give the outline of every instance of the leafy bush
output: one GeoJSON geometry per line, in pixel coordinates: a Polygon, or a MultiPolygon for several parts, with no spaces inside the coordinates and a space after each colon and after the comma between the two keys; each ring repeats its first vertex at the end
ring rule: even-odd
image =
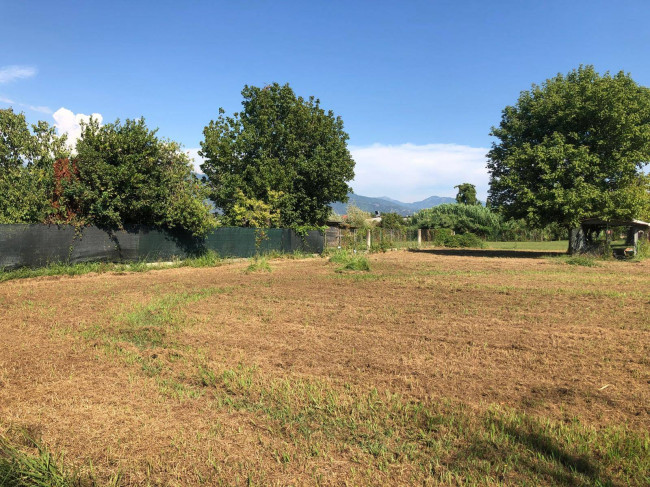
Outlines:
{"type": "Polygon", "coordinates": [[[360,229],[365,229],[370,227],[368,220],[372,218],[371,214],[361,209],[353,204],[349,204],[346,209],[347,213],[344,216],[344,222],[348,224],[353,227],[360,229]]]}
{"type": "Polygon", "coordinates": [[[403,229],[405,226],[404,221],[404,217],[394,212],[389,213],[385,213],[381,215],[380,227],[386,229],[403,229]]]}
{"type": "Polygon", "coordinates": [[[143,224],[172,229],[184,229],[197,236],[205,235],[216,226],[216,222],[205,202],[208,194],[206,189],[193,173],[188,157],[175,142],[159,139],[156,135],[156,130],[150,130],[142,119],[111,123],[100,126],[96,120],[91,119],[84,127],[77,145],[76,165],[78,169],[78,176],[65,184],[62,203],[73,205],[79,209],[79,222],[112,228],[120,228],[128,224],[143,224]]]}
{"type": "Polygon", "coordinates": [[[477,236],[471,233],[459,234],[461,235],[455,234],[449,229],[444,228],[440,229],[436,229],[434,235],[433,243],[437,246],[442,246],[452,248],[483,248],[485,245],[483,241],[477,236]]]}
{"type": "Polygon", "coordinates": [[[53,163],[58,158],[68,157],[68,150],[65,144],[66,136],[58,137],[55,133],[55,129],[43,121],[29,127],[23,113],[16,114],[10,109],[0,109],[0,223],[39,223],[45,221],[52,212],[51,200],[53,189],[53,163]]]}

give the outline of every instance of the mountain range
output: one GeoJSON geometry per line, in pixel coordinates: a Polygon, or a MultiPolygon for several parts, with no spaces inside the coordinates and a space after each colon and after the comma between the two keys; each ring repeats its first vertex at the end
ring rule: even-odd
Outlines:
{"type": "Polygon", "coordinates": [[[334,212],[340,215],[346,215],[348,204],[353,204],[361,209],[374,215],[375,211],[382,213],[387,213],[394,212],[404,216],[409,216],[420,210],[446,203],[456,203],[455,198],[449,197],[431,196],[421,201],[410,203],[402,202],[385,196],[381,197],[368,197],[352,193],[348,193],[348,203],[336,202],[331,205],[334,212]]]}

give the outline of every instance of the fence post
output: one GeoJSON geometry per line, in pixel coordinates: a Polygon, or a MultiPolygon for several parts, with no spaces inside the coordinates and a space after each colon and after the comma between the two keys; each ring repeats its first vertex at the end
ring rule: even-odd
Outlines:
{"type": "Polygon", "coordinates": [[[418,248],[421,247],[422,243],[422,229],[418,229],[417,239],[418,241],[418,248]]]}
{"type": "Polygon", "coordinates": [[[369,229],[368,228],[366,237],[367,243],[366,241],[367,247],[368,251],[369,250],[371,246],[371,230],[369,229]]]}

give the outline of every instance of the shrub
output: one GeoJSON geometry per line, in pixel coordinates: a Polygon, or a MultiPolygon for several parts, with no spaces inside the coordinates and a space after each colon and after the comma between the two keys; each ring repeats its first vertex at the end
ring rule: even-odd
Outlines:
{"type": "Polygon", "coordinates": [[[459,233],[473,233],[485,237],[497,235],[501,229],[502,221],[501,216],[488,208],[478,205],[454,204],[444,204],[431,208],[422,210],[413,215],[412,220],[412,224],[418,228],[441,229],[449,229],[459,233]]]}
{"type": "Polygon", "coordinates": [[[434,235],[433,243],[437,246],[441,246],[453,248],[484,248],[484,242],[477,236],[471,233],[467,233],[458,235],[452,233],[450,229],[443,228],[441,229],[436,229],[434,235]]]}

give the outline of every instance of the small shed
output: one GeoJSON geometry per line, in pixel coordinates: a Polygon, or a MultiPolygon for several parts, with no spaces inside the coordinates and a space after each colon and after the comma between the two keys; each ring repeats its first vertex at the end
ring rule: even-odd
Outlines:
{"type": "Polygon", "coordinates": [[[637,255],[639,242],[643,240],[648,241],[650,237],[650,223],[634,219],[616,219],[606,220],[598,218],[589,218],[582,221],[580,227],[572,230],[570,234],[570,253],[601,252],[606,248],[611,248],[615,256],[623,257],[637,255]]]}

